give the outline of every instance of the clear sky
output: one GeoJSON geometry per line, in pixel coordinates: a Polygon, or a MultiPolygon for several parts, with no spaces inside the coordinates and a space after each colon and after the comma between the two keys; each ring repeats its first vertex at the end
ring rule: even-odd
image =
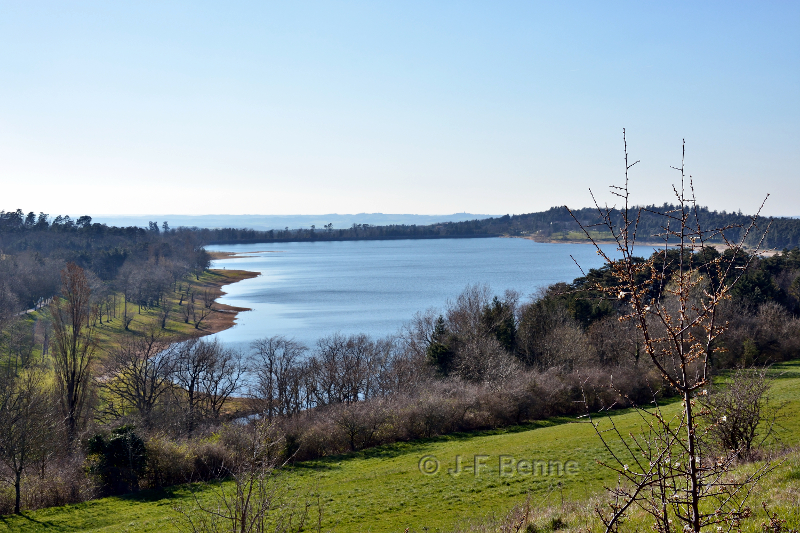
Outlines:
{"type": "Polygon", "coordinates": [[[400,1],[336,2],[0,1],[0,208],[52,213],[289,214],[377,212],[432,214],[463,212],[504,214],[537,211],[556,205],[587,206],[590,186],[606,200],[606,186],[622,180],[622,127],[627,128],[630,156],[641,161],[632,175],[632,192],[638,204],[669,201],[683,137],[687,144],[687,170],[694,176],[699,202],[714,209],[754,211],[768,192],[767,214],[800,216],[800,2],[531,2],[400,1]]]}

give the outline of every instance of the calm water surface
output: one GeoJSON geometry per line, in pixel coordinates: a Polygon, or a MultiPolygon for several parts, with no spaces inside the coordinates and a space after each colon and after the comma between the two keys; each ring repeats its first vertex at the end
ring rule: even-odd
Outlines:
{"type": "MultiPolygon", "coordinates": [[[[206,247],[209,251],[258,252],[246,257],[213,261],[212,268],[242,269],[259,272],[259,277],[226,286],[222,303],[254,309],[240,314],[234,327],[217,334],[220,340],[243,348],[257,338],[279,334],[290,336],[312,347],[319,337],[336,332],[347,334],[364,332],[373,336],[383,336],[394,333],[417,312],[433,307],[441,309],[449,299],[454,299],[470,284],[487,284],[495,295],[512,288],[527,297],[540,288],[561,281],[570,281],[582,274],[569,255],[574,256],[584,270],[602,266],[602,260],[591,245],[537,243],[529,240],[510,238],[371,241],[223,245],[206,247]]],[[[653,250],[642,246],[639,255],[649,255],[653,250]]]]}

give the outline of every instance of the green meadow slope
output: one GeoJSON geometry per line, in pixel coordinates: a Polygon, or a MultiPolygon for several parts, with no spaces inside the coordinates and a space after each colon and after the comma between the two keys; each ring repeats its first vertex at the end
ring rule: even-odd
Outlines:
{"type": "MultiPolygon", "coordinates": [[[[385,446],[355,454],[302,463],[287,470],[281,479],[288,499],[300,504],[307,500],[321,503],[323,530],[352,531],[452,530],[455,526],[504,514],[509,508],[529,497],[536,507],[561,506],[561,501],[572,502],[571,513],[564,511],[568,527],[589,519],[591,506],[585,501],[602,493],[604,484],[614,483],[615,477],[596,462],[608,456],[590,425],[570,419],[554,419],[535,424],[487,432],[455,435],[429,440],[385,446]]],[[[166,533],[178,530],[174,505],[194,506],[196,497],[200,502],[210,502],[214,492],[199,484],[162,491],[152,491],[28,513],[21,517],[0,517],[0,532],[70,532],[81,531],[166,533]]],[[[753,508],[763,500],[771,501],[774,509],[790,517],[794,528],[800,526],[800,512],[793,508],[800,499],[800,456],[794,452],[770,477],[754,497],[753,508]]],[[[773,383],[774,399],[787,402],[782,415],[780,437],[789,446],[800,444],[800,361],[776,366],[772,371],[783,374],[773,383]]],[[[616,425],[626,433],[638,430],[640,417],[632,411],[614,414],[616,425]]],[[[760,531],[763,514],[746,525],[745,530],[760,531]]],[[[666,409],[676,411],[680,408],[675,402],[666,409]]]]}

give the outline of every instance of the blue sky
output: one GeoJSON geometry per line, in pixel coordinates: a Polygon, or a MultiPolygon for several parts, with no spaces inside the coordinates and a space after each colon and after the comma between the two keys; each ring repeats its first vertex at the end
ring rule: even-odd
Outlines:
{"type": "Polygon", "coordinates": [[[55,213],[295,214],[372,212],[438,214],[466,211],[477,213],[523,213],[565,204],[578,207],[590,205],[589,187],[611,202],[605,188],[622,180],[622,127],[627,128],[630,156],[641,161],[632,174],[632,196],[637,203],[669,202],[683,137],[687,143],[686,169],[694,176],[699,202],[715,209],[754,211],[768,192],[767,215],[800,215],[800,2],[394,2],[0,2],[0,208],[55,213]]]}

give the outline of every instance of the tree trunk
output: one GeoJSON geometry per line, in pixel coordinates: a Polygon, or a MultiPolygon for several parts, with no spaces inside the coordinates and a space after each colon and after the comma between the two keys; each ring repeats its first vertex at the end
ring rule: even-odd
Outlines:
{"type": "Polygon", "coordinates": [[[21,470],[17,470],[15,473],[15,501],[14,514],[21,514],[20,506],[21,498],[21,470]]]}
{"type": "Polygon", "coordinates": [[[697,457],[695,429],[695,422],[691,402],[691,393],[687,390],[684,394],[684,398],[686,411],[687,433],[690,478],[691,482],[690,490],[691,498],[691,512],[690,516],[692,531],[699,533],[701,520],[699,507],[700,497],[699,493],[697,457]]]}

